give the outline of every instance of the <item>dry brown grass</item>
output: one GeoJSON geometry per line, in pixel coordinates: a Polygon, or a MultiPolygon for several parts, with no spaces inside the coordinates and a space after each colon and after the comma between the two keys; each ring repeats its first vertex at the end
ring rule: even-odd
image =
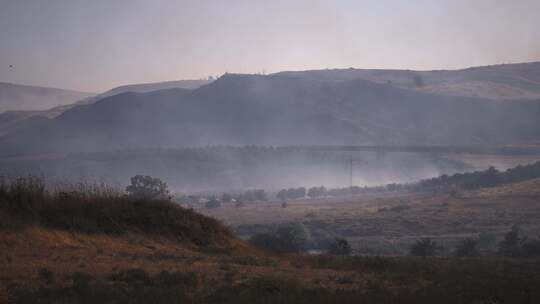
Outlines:
{"type": "Polygon", "coordinates": [[[227,252],[210,252],[178,242],[172,239],[138,234],[112,235],[96,235],[63,231],[36,227],[18,231],[0,231],[1,268],[0,283],[31,283],[37,285],[43,285],[37,272],[43,268],[50,270],[59,279],[56,283],[61,285],[69,282],[69,275],[79,271],[87,273],[96,278],[105,278],[112,273],[134,269],[142,269],[153,276],[161,271],[196,272],[208,281],[216,280],[221,282],[232,269],[235,273],[234,281],[238,283],[249,280],[262,274],[269,274],[292,278],[300,279],[305,286],[312,286],[316,281],[325,286],[339,286],[332,278],[346,275],[359,278],[349,283],[349,287],[360,287],[365,280],[360,274],[346,273],[339,274],[334,270],[303,267],[290,258],[269,255],[251,247],[242,241],[236,240],[227,252]]]}
{"type": "Polygon", "coordinates": [[[471,191],[461,191],[456,197],[445,192],[439,193],[418,193],[402,192],[356,196],[352,198],[332,198],[289,201],[287,208],[281,208],[280,202],[270,202],[247,204],[240,208],[228,206],[211,210],[201,210],[201,212],[221,220],[233,227],[246,238],[255,232],[260,232],[267,227],[293,222],[301,222],[312,232],[327,233],[331,236],[344,237],[350,242],[355,252],[361,254],[403,255],[408,253],[410,246],[419,238],[430,237],[442,243],[445,248],[444,254],[451,255],[456,244],[459,240],[470,237],[476,237],[481,233],[494,234],[499,240],[514,225],[519,225],[526,234],[533,238],[540,234],[540,222],[534,219],[540,218],[540,180],[536,179],[528,181],[471,191]]]}
{"type": "MultiPolygon", "coordinates": [[[[117,297],[115,290],[122,289],[127,298],[138,295],[167,297],[176,295],[177,290],[155,282],[166,270],[173,278],[194,276],[198,286],[185,295],[192,303],[252,303],[260,300],[266,303],[325,303],[332,301],[347,303],[394,303],[398,300],[409,303],[432,303],[439,300],[446,303],[475,301],[481,303],[492,301],[534,303],[540,296],[534,287],[540,282],[540,264],[537,259],[517,260],[495,258],[473,259],[440,258],[424,259],[415,258],[278,256],[262,252],[232,236],[227,236],[225,243],[216,242],[203,246],[183,238],[175,238],[172,234],[151,230],[124,229],[120,233],[58,227],[37,221],[31,221],[15,229],[0,229],[0,302],[15,293],[21,293],[23,298],[45,297],[52,304],[60,297],[68,295],[67,302],[88,303],[89,296],[117,297]],[[151,289],[124,281],[112,280],[126,275],[150,280],[151,289]],[[91,281],[86,287],[85,279],[91,281]]],[[[304,219],[309,212],[316,214],[305,223],[316,221],[328,222],[326,229],[338,231],[344,227],[357,234],[349,239],[376,237],[390,233],[394,238],[409,237],[412,230],[425,235],[425,226],[438,236],[459,238],[482,225],[492,228],[503,227],[509,223],[501,223],[500,212],[506,212],[502,219],[510,222],[528,215],[540,213],[537,201],[529,197],[484,197],[475,192],[467,192],[461,197],[453,197],[447,194],[415,194],[395,193],[391,195],[358,197],[344,201],[327,199],[294,201],[285,209],[268,203],[237,208],[210,210],[217,216],[227,216],[241,223],[243,219],[271,223],[277,219],[304,219]],[[376,212],[381,207],[399,211],[376,212]],[[408,209],[390,207],[408,205],[408,209]]],[[[539,224],[530,217],[528,229],[534,229],[539,224]]],[[[141,211],[156,212],[152,207],[141,211]]],[[[177,303],[164,300],[155,303],[177,303]]],[[[92,204],[86,207],[96,207],[102,205],[92,204]]]]}

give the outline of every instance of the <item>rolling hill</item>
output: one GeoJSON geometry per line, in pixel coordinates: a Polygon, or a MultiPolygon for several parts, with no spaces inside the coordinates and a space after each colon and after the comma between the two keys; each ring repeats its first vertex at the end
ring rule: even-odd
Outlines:
{"type": "MultiPolygon", "coordinates": [[[[0,136],[4,135],[19,129],[32,125],[37,121],[41,121],[51,119],[76,106],[93,103],[101,99],[118,94],[128,92],[135,92],[142,93],[157,90],[176,88],[190,89],[194,89],[211,82],[211,80],[178,80],[174,81],[135,84],[116,87],[103,93],[94,96],[74,99],[67,103],[51,107],[30,107],[26,110],[10,109],[3,113],[0,106],[0,136]]],[[[28,101],[23,99],[23,103],[28,101]]]]}
{"type": "Polygon", "coordinates": [[[292,77],[316,79],[330,81],[342,81],[358,79],[362,79],[384,84],[390,84],[401,88],[440,95],[483,98],[499,100],[540,100],[540,62],[532,62],[530,63],[507,64],[476,67],[457,70],[441,70],[425,71],[403,70],[363,69],[335,69],[289,72],[281,72],[274,75],[284,75],[292,77]]]}
{"type": "MultiPolygon", "coordinates": [[[[278,254],[255,247],[236,237],[229,228],[217,220],[168,201],[142,200],[96,185],[72,185],[47,193],[38,180],[18,179],[15,185],[0,184],[0,302],[13,303],[71,303],[332,303],[487,303],[486,299],[495,299],[503,303],[536,303],[540,297],[540,264],[534,256],[526,258],[496,256],[489,251],[485,257],[453,257],[449,253],[438,257],[372,256],[278,254]]],[[[398,197],[380,196],[378,200],[368,197],[357,197],[354,201],[326,202],[315,200],[307,209],[305,201],[294,202],[287,208],[260,202],[249,206],[225,207],[229,214],[244,214],[258,208],[254,215],[259,217],[281,211],[271,220],[287,218],[294,214],[314,213],[318,220],[303,218],[307,227],[335,219],[324,226],[327,231],[337,225],[348,224],[348,239],[353,240],[360,235],[350,235],[355,230],[368,235],[385,231],[392,237],[378,239],[377,243],[394,242],[396,234],[413,232],[412,240],[419,238],[416,221],[432,225],[432,232],[449,229],[447,237],[462,238],[477,234],[478,230],[471,230],[471,222],[477,222],[482,230],[497,224],[506,233],[509,219],[518,219],[533,224],[538,210],[530,197],[525,201],[516,197],[495,200],[451,198],[442,193],[431,196],[413,197],[406,194],[398,197]],[[361,209],[374,204],[388,206],[412,201],[409,208],[400,211],[366,212],[361,209]],[[320,217],[321,213],[339,212],[339,217],[320,217]],[[525,208],[536,211],[527,217],[519,214],[525,208]],[[340,208],[318,208],[323,204],[339,204],[340,208]],[[381,223],[386,227],[402,227],[406,229],[380,229],[381,223]],[[455,229],[463,229],[465,233],[457,234],[455,229]],[[376,229],[366,229],[366,225],[373,225],[376,229]],[[508,208],[515,205],[517,200],[520,208],[508,208]]],[[[430,230],[420,225],[423,233],[430,230]]]]}
{"type": "Polygon", "coordinates": [[[277,74],[268,76],[256,75],[227,74],[214,82],[194,90],[170,89],[141,93],[123,93],[104,98],[94,103],[75,107],[54,118],[4,136],[1,143],[5,151],[16,152],[91,151],[124,148],[192,146],[197,145],[321,145],[346,144],[351,145],[374,144],[397,145],[413,144],[422,145],[501,145],[540,139],[540,101],[498,101],[489,99],[442,95],[412,90],[361,79],[345,80],[333,80],[277,74]]]}
{"type": "Polygon", "coordinates": [[[6,83],[0,83],[0,112],[9,111],[32,110],[32,111],[43,110],[62,105],[70,104],[83,99],[93,96],[94,94],[90,93],[73,91],[54,88],[31,86],[6,83]]]}

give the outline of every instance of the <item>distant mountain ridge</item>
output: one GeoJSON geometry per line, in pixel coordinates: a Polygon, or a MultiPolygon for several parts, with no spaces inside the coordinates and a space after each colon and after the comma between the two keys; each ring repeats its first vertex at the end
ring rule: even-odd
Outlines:
{"type": "Polygon", "coordinates": [[[37,121],[41,121],[51,119],[76,106],[93,103],[103,98],[126,92],[137,92],[142,93],[157,90],[175,88],[194,89],[211,82],[212,80],[200,79],[202,80],[182,80],[162,82],[135,84],[116,87],[103,93],[74,99],[67,103],[54,106],[49,106],[44,109],[40,107],[32,108],[24,110],[15,110],[11,109],[5,112],[0,111],[0,136],[4,135],[19,129],[32,125],[37,121]]]}
{"type": "Polygon", "coordinates": [[[38,110],[46,110],[50,108],[73,103],[77,101],[94,95],[93,93],[81,92],[71,90],[34,86],[23,85],[8,83],[4,83],[0,82],[0,113],[5,111],[38,110]]]}
{"type": "Polygon", "coordinates": [[[179,88],[184,89],[196,89],[202,86],[212,82],[214,80],[208,79],[199,79],[197,80],[180,80],[160,82],[146,83],[134,84],[119,86],[114,88],[99,95],[100,99],[106,97],[126,92],[144,93],[147,92],[159,90],[179,88]]]}
{"type": "Polygon", "coordinates": [[[371,69],[336,69],[280,72],[273,75],[316,79],[328,81],[344,81],[356,79],[362,79],[427,93],[452,96],[473,97],[500,100],[535,100],[540,99],[540,61],[528,63],[508,64],[474,67],[457,70],[437,70],[427,71],[371,69]]]}
{"type": "Polygon", "coordinates": [[[74,107],[55,118],[5,136],[0,143],[8,151],[35,151],[46,152],[93,151],[132,148],[165,147],[179,147],[209,145],[349,145],[375,144],[396,145],[480,145],[509,144],[540,139],[540,102],[527,100],[510,102],[487,99],[444,95],[399,87],[390,83],[382,83],[361,79],[322,79],[318,77],[300,77],[296,74],[279,73],[267,76],[258,75],[228,74],[211,83],[194,90],[170,89],[141,93],[123,93],[104,98],[94,103],[74,107]]]}

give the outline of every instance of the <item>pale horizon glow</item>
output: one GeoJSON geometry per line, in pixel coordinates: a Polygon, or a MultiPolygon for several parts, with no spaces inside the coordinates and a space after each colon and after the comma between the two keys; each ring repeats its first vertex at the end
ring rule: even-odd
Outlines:
{"type": "Polygon", "coordinates": [[[119,85],[187,79],[196,79],[222,75],[226,72],[243,73],[271,73],[287,70],[300,70],[334,68],[360,68],[434,70],[519,62],[540,61],[540,1],[536,0],[413,0],[351,1],[343,0],[325,1],[309,0],[287,1],[236,0],[226,1],[195,0],[191,1],[97,0],[93,1],[77,0],[28,1],[0,0],[0,82],[4,82],[55,87],[92,92],[101,92],[119,85]]]}

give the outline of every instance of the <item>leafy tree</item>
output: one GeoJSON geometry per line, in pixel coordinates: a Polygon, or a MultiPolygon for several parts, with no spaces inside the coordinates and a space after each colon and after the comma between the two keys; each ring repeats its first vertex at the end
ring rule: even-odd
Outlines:
{"type": "Polygon", "coordinates": [[[233,199],[232,195],[227,193],[223,193],[221,199],[222,202],[227,203],[231,202],[233,199]]]}
{"type": "Polygon", "coordinates": [[[301,188],[297,188],[297,198],[305,198],[307,192],[305,187],[299,187],[301,188]]]}
{"type": "Polygon", "coordinates": [[[323,186],[319,186],[321,187],[313,187],[309,189],[307,193],[308,197],[313,198],[321,197],[326,195],[326,188],[323,186]]]}
{"type": "Polygon", "coordinates": [[[265,191],[262,189],[256,189],[254,190],[253,191],[253,195],[255,199],[255,200],[260,201],[266,201],[267,199],[267,197],[265,191]]]}
{"type": "Polygon", "coordinates": [[[287,190],[285,189],[281,189],[283,190],[280,190],[276,196],[279,199],[283,201],[287,199],[287,190]]]}
{"type": "Polygon", "coordinates": [[[347,240],[342,238],[335,238],[335,240],[329,244],[327,252],[332,255],[350,255],[351,251],[351,247],[347,240]]]}
{"type": "Polygon", "coordinates": [[[480,179],[480,186],[485,187],[493,187],[497,185],[501,182],[501,178],[499,177],[499,173],[492,165],[488,170],[483,173],[480,179]]]}
{"type": "Polygon", "coordinates": [[[150,176],[136,175],[130,179],[131,184],[126,187],[126,192],[127,191],[129,195],[145,199],[170,199],[168,188],[167,184],[158,178],[154,178],[150,176]]]}
{"type": "Polygon", "coordinates": [[[431,238],[422,238],[414,243],[411,247],[410,251],[410,255],[415,256],[420,256],[424,257],[428,256],[432,256],[436,255],[436,253],[442,249],[435,241],[430,239],[431,238]]]}
{"type": "Polygon", "coordinates": [[[307,241],[308,237],[307,232],[305,228],[302,224],[296,223],[297,224],[288,225],[280,227],[276,232],[276,234],[281,241],[285,252],[300,252],[303,248],[307,241]]]}
{"type": "Polygon", "coordinates": [[[239,198],[239,199],[250,202],[259,201],[266,201],[267,199],[265,191],[262,189],[256,189],[254,190],[248,190],[243,193],[239,198]]]}
{"type": "Polygon", "coordinates": [[[306,195],[306,188],[302,187],[298,187],[300,188],[290,188],[286,190],[286,197],[289,199],[295,199],[304,198],[306,195]]]}
{"type": "Polygon", "coordinates": [[[471,238],[467,238],[463,240],[462,240],[457,244],[455,254],[458,257],[469,257],[478,256],[480,255],[477,246],[478,248],[478,240],[471,238]]]}

